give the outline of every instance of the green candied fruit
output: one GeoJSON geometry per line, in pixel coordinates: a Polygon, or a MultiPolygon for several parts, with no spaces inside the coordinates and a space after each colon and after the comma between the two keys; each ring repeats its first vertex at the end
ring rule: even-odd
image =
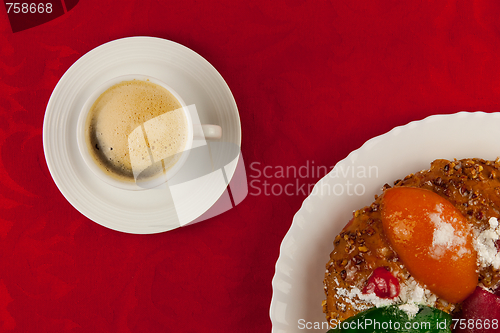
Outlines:
{"type": "Polygon", "coordinates": [[[393,305],[377,308],[372,308],[356,315],[342,322],[338,323],[337,327],[328,331],[327,333],[344,333],[351,332],[374,333],[398,332],[399,333],[451,333],[451,329],[452,317],[448,314],[435,308],[419,305],[419,309],[417,314],[413,318],[409,318],[406,312],[400,309],[398,305],[393,305]]]}

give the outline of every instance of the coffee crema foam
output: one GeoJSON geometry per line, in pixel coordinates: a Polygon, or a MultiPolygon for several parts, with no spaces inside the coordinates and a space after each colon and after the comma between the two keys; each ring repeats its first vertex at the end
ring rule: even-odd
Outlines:
{"type": "Polygon", "coordinates": [[[98,97],[90,109],[86,122],[86,142],[92,157],[100,168],[113,177],[123,181],[135,181],[139,176],[143,178],[150,178],[168,170],[177,162],[186,145],[188,137],[187,119],[180,103],[169,91],[162,87],[149,81],[131,80],[122,82],[111,87],[98,97]]]}

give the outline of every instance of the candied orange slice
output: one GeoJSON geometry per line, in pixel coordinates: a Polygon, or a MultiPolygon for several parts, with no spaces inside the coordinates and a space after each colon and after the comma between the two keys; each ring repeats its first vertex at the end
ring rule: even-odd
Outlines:
{"type": "Polygon", "coordinates": [[[384,191],[381,203],[381,215],[383,227],[389,242],[403,263],[414,278],[438,296],[447,301],[453,303],[461,302],[474,291],[478,282],[477,263],[477,254],[473,246],[472,231],[464,216],[448,201],[432,191],[418,188],[398,187],[384,191]]]}

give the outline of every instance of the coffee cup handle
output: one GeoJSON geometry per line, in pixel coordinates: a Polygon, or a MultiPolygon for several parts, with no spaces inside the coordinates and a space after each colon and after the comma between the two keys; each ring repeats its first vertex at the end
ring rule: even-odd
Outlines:
{"type": "Polygon", "coordinates": [[[222,128],[217,125],[213,125],[205,124],[203,125],[199,125],[194,127],[194,139],[220,139],[222,135],[222,128]]]}

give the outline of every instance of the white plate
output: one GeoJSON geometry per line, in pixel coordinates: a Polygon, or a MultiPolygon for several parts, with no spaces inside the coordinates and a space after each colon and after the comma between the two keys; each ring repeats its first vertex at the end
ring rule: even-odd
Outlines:
{"type": "MultiPolygon", "coordinates": [[[[141,74],[155,77],[167,83],[182,96],[187,105],[195,104],[202,123],[221,125],[223,132],[222,141],[241,147],[241,129],[237,106],[229,88],[221,76],[210,63],[193,51],[177,43],[158,38],[148,37],[131,37],[113,41],[99,46],[83,56],[70,67],[57,84],[49,100],[45,114],[43,130],[43,141],[46,160],[51,174],[60,191],[75,208],[90,219],[106,227],[123,232],[145,234],[167,231],[179,226],[177,213],[193,221],[209,209],[225,191],[225,186],[202,188],[194,193],[186,194],[174,209],[170,200],[163,195],[162,189],[139,191],[124,191],[106,184],[98,179],[86,168],[78,150],[76,138],[76,125],[80,110],[89,95],[100,85],[111,78],[128,74],[141,74]]],[[[232,163],[225,170],[229,181],[235,172],[236,164],[232,163]]]]}
{"type": "Polygon", "coordinates": [[[326,321],[321,304],[324,299],[323,282],[326,264],[333,249],[333,240],[352,216],[352,212],[372,203],[376,194],[380,194],[382,186],[386,183],[392,185],[394,181],[407,175],[428,168],[433,160],[442,158],[446,159],[474,157],[493,160],[500,156],[500,140],[498,136],[500,125],[500,114],[477,112],[473,113],[462,112],[452,115],[437,115],[396,128],[385,134],[369,140],[360,148],[352,152],[343,160],[338,163],[331,172],[319,181],[294,217],[292,224],[281,245],[279,257],[276,264],[276,271],[272,282],[273,294],[270,310],[274,333],[306,332],[320,332],[325,333],[328,329],[306,329],[317,322],[321,324],[326,321]]]}

